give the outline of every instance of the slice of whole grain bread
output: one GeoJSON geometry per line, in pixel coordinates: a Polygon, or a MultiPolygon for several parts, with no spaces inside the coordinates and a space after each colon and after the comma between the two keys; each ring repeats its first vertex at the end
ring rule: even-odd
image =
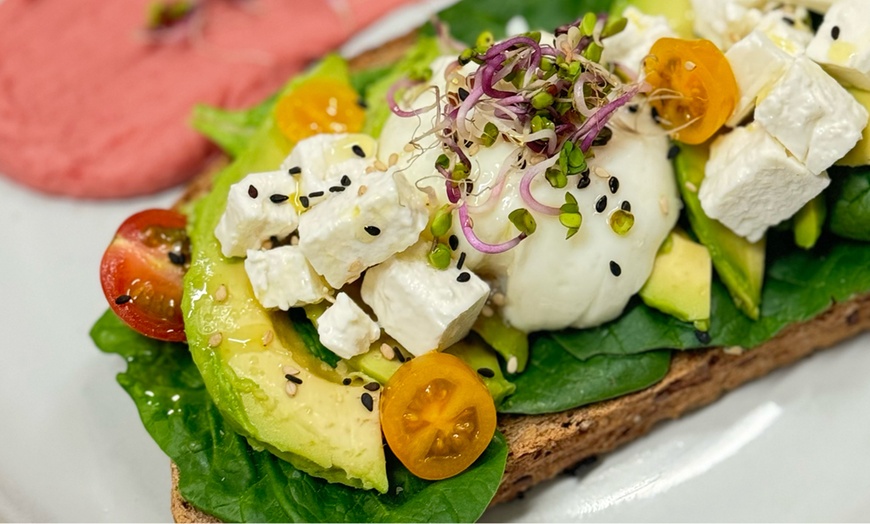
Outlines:
{"type": "MultiPolygon", "coordinates": [[[[533,416],[504,415],[499,418],[499,429],[506,437],[509,449],[506,471],[492,504],[510,500],[537,484],[552,477],[584,460],[610,451],[647,433],[659,422],[675,418],[713,402],[727,392],[743,384],[870,329],[870,293],[834,305],[812,320],[787,327],[774,338],[758,347],[748,350],[741,348],[717,348],[680,352],[674,356],[670,370],[664,379],[650,388],[615,399],[559,413],[533,416]]],[[[389,63],[398,58],[413,41],[415,35],[408,35],[352,60],[351,66],[358,69],[389,63]]],[[[182,498],[178,490],[178,469],[172,464],[171,510],[176,522],[221,522],[210,515],[200,511],[182,498]]],[[[201,176],[192,182],[178,205],[184,204],[209,189],[211,177],[221,164],[218,160],[201,176]]]]}

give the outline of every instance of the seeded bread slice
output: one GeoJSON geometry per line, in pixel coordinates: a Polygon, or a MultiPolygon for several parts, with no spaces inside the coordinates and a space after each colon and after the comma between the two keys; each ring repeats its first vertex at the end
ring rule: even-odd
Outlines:
{"type": "MultiPolygon", "coordinates": [[[[509,449],[506,471],[492,504],[510,500],[537,484],[587,459],[610,451],[647,433],[659,422],[675,418],[713,402],[732,389],[781,367],[794,363],[818,350],[830,347],[870,328],[870,293],[835,305],[811,321],[789,326],[768,342],[750,350],[739,348],[718,348],[681,352],[675,355],[669,373],[657,384],[642,391],[611,400],[559,413],[533,416],[500,416],[499,429],[506,437],[509,449]]],[[[373,67],[396,60],[415,39],[413,33],[358,57],[351,62],[353,68],[373,67]]],[[[173,462],[172,467],[171,511],[176,522],[221,522],[212,516],[200,511],[182,498],[177,488],[179,472],[173,462]]],[[[211,177],[222,164],[218,161],[192,182],[177,206],[181,206],[209,190],[211,177]]]]}

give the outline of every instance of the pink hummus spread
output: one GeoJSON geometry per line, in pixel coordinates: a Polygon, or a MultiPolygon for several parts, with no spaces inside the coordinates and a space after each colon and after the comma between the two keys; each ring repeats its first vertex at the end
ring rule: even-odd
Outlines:
{"type": "Polygon", "coordinates": [[[180,41],[157,43],[144,35],[149,0],[0,0],[0,172],[20,182],[46,192],[86,198],[124,197],[150,193],[181,183],[201,168],[212,149],[189,125],[190,110],[198,102],[237,109],[255,103],[280,86],[291,75],[348,38],[353,33],[406,0],[213,0],[201,3],[201,25],[180,41]]]}

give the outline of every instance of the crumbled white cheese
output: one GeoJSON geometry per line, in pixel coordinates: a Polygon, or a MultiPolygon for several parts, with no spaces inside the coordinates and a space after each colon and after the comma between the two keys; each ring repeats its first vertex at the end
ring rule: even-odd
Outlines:
{"type": "Polygon", "coordinates": [[[805,55],[796,58],[784,75],[770,88],[769,92],[758,100],[754,119],[814,174],[820,173],[846,154],[859,140],[868,121],[868,113],[840,84],[805,55]]]}
{"type": "Polygon", "coordinates": [[[810,24],[809,14],[803,6],[785,5],[767,12],[763,15],[756,28],[770,38],[775,45],[793,57],[804,53],[814,35],[810,24]]]}
{"type": "Polygon", "coordinates": [[[602,56],[602,62],[618,64],[634,72],[641,72],[643,60],[657,40],[664,37],[676,37],[675,33],[664,16],[652,16],[646,15],[631,5],[624,10],[623,15],[628,21],[625,30],[607,39],[602,56]]]}
{"type": "Polygon", "coordinates": [[[831,74],[843,82],[865,90],[870,90],[870,4],[865,0],[837,0],[829,9],[818,31],[807,49],[807,56],[819,63],[831,74]]]}
{"type": "Polygon", "coordinates": [[[300,247],[312,266],[332,287],[337,288],[356,279],[367,268],[382,261],[414,244],[428,223],[425,195],[407,182],[403,176],[391,169],[385,172],[375,171],[359,178],[354,188],[331,196],[320,204],[301,215],[299,222],[300,247]]]}
{"type": "Polygon", "coordinates": [[[298,215],[293,201],[297,187],[295,180],[284,171],[275,171],[250,174],[229,189],[226,208],[215,230],[215,234],[221,245],[222,254],[227,257],[243,257],[249,249],[260,249],[265,241],[272,237],[284,238],[297,229],[298,215]]]}
{"type": "Polygon", "coordinates": [[[417,356],[430,351],[443,349],[457,342],[467,334],[483,308],[491,288],[468,268],[456,269],[456,260],[448,269],[440,270],[430,265],[423,254],[416,252],[394,257],[368,270],[362,283],[362,298],[372,309],[384,330],[410,352],[417,356]]]}
{"type": "Polygon", "coordinates": [[[695,15],[694,24],[694,32],[701,37],[711,41],[722,50],[726,50],[750,33],[759,23],[764,15],[762,9],[765,5],[765,0],[691,0],[692,7],[695,15]]]}
{"type": "Polygon", "coordinates": [[[737,128],[730,133],[717,138],[711,146],[710,158],[706,166],[705,177],[699,191],[701,205],[708,216],[720,221],[731,230],[753,242],[759,240],[768,228],[794,215],[803,205],[821,192],[830,182],[826,173],[815,174],[787,152],[779,143],[758,124],[753,123],[748,126],[737,128]]]}
{"type": "Polygon", "coordinates": [[[377,143],[371,136],[363,134],[319,134],[303,140],[296,144],[288,157],[281,163],[280,170],[297,178],[300,196],[306,196],[312,193],[323,192],[322,196],[309,197],[309,202],[312,206],[324,200],[330,194],[330,187],[335,191],[349,182],[354,183],[372,163],[377,153],[377,143]]]}
{"type": "Polygon", "coordinates": [[[761,31],[754,31],[729,49],[725,55],[732,69],[738,88],[739,98],[732,115],[726,123],[729,127],[735,127],[751,113],[759,96],[767,91],[786,71],[794,59],[779,48],[761,31]]]}
{"type": "Polygon", "coordinates": [[[339,292],[334,303],[318,318],[317,327],[320,342],[327,348],[343,358],[348,359],[368,351],[372,343],[380,337],[380,328],[347,294],[339,292]]]}
{"type": "Polygon", "coordinates": [[[320,302],[330,294],[330,289],[310,266],[298,246],[287,245],[268,250],[249,250],[244,265],[257,300],[266,308],[278,308],[282,310],[320,302]]]}

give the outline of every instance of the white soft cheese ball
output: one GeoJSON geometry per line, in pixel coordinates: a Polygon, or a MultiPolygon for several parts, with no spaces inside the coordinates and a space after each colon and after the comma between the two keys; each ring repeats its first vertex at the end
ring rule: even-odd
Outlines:
{"type": "Polygon", "coordinates": [[[287,245],[268,250],[248,250],[244,265],[255,296],[264,308],[277,308],[285,311],[291,308],[320,302],[330,295],[330,289],[313,270],[298,246],[287,245]]]}
{"type": "Polygon", "coordinates": [[[865,90],[870,90],[870,4],[865,0],[838,0],[830,7],[817,33],[807,48],[807,56],[824,66],[826,70],[843,82],[865,90]]]}
{"type": "MultiPolygon", "coordinates": [[[[488,280],[505,295],[504,317],[511,325],[526,331],[594,326],[616,318],[649,276],[659,246],[676,222],[681,205],[670,161],[667,157],[668,140],[654,124],[648,111],[620,111],[614,122],[612,138],[607,146],[595,148],[595,157],[589,164],[618,179],[619,186],[615,194],[611,190],[609,177],[592,174],[589,188],[576,189],[577,176],[570,177],[568,190],[576,197],[584,222],[576,236],[566,240],[566,229],[555,216],[548,216],[532,211],[537,223],[537,231],[514,248],[499,255],[484,255],[469,245],[460,229],[458,216],[454,214],[454,233],[460,240],[459,250],[467,254],[465,265],[488,280]],[[636,223],[626,236],[615,234],[607,219],[627,201],[636,223]],[[596,202],[603,198],[607,201],[602,212],[595,211],[596,202]]],[[[417,185],[431,188],[442,202],[446,202],[444,180],[434,173],[433,165],[441,150],[433,137],[422,138],[418,143],[419,149],[410,155],[403,150],[411,137],[420,136],[431,128],[436,113],[432,110],[418,117],[404,118],[391,115],[382,132],[379,149],[382,158],[394,152],[400,154],[401,172],[417,185]]],[[[471,212],[475,234],[488,243],[504,242],[518,234],[508,219],[508,212],[526,206],[518,192],[522,173],[515,171],[507,177],[500,196],[490,207],[471,212]]],[[[482,149],[471,159],[474,190],[468,201],[471,207],[486,201],[502,167],[515,161],[519,148],[499,140],[494,146],[482,149]]],[[[565,190],[552,189],[542,175],[532,183],[532,192],[539,201],[555,207],[565,204],[565,190]]],[[[450,59],[441,59],[433,64],[433,80],[444,91],[444,70],[450,59]]],[[[412,106],[421,107],[431,103],[434,95],[431,90],[422,94],[412,106]]]]}
{"type": "Polygon", "coordinates": [[[466,336],[480,313],[490,293],[490,287],[476,275],[463,269],[458,269],[456,260],[446,269],[437,269],[430,264],[426,257],[427,246],[422,244],[421,249],[409,250],[369,269],[365,274],[361,290],[363,301],[371,307],[383,329],[416,357],[430,351],[446,349],[466,336]]]}
{"type": "Polygon", "coordinates": [[[716,139],[711,147],[710,157],[705,170],[705,178],[699,190],[699,199],[706,214],[722,223],[731,230],[753,242],[760,240],[768,228],[794,215],[799,209],[822,191],[830,182],[826,174],[814,174],[786,151],[784,147],[759,125],[755,123],[737,129],[716,139]]]}
{"type": "Polygon", "coordinates": [[[346,293],[339,293],[336,297],[335,301],[318,319],[317,328],[320,342],[326,347],[342,358],[347,359],[366,352],[370,349],[370,345],[380,337],[380,328],[346,293]]]}
{"type": "Polygon", "coordinates": [[[298,224],[298,215],[292,199],[297,189],[296,181],[283,170],[249,174],[239,182],[231,186],[228,194],[226,207],[215,230],[215,235],[221,245],[221,253],[227,257],[244,257],[249,249],[258,249],[273,236],[283,238],[294,232],[298,224]]]}

